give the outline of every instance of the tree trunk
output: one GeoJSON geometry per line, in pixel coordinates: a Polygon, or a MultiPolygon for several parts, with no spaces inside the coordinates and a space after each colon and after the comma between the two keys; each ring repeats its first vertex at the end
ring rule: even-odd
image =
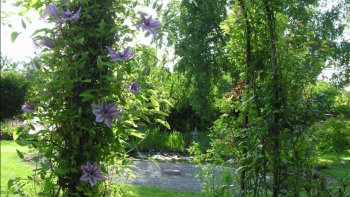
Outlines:
{"type": "Polygon", "coordinates": [[[281,101],[280,82],[279,84],[280,74],[280,70],[277,63],[276,37],[275,20],[274,13],[268,0],[264,0],[264,4],[266,13],[270,40],[271,54],[272,81],[272,95],[271,99],[272,105],[272,122],[269,127],[269,131],[271,136],[272,142],[272,153],[273,175],[273,197],[279,196],[280,186],[279,174],[280,172],[280,152],[281,154],[280,145],[280,140],[279,138],[280,134],[281,108],[282,106],[281,101]]]}

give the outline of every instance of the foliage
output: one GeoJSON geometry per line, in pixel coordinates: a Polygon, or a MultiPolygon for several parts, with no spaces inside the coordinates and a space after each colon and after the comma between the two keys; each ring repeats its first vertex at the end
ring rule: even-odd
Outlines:
{"type": "Polygon", "coordinates": [[[0,91],[2,96],[0,98],[0,102],[3,104],[0,111],[0,119],[1,121],[7,119],[9,119],[21,113],[21,106],[24,102],[25,97],[27,93],[28,84],[24,79],[24,75],[22,72],[15,70],[1,70],[0,87],[0,91]]]}
{"type": "Polygon", "coordinates": [[[220,79],[220,76],[226,68],[226,60],[223,47],[227,39],[220,30],[219,24],[226,18],[226,0],[214,1],[207,1],[203,0],[197,1],[192,1],[186,0],[184,1],[172,1],[167,11],[167,15],[164,20],[165,22],[165,29],[172,32],[168,38],[170,43],[175,45],[175,53],[180,59],[176,65],[174,70],[181,72],[186,76],[186,85],[191,91],[186,91],[190,98],[189,103],[192,108],[200,118],[200,122],[195,123],[197,126],[202,124],[208,126],[208,122],[212,121],[216,115],[216,110],[214,106],[215,97],[217,96],[216,91],[217,84],[220,79]]]}
{"type": "Polygon", "coordinates": [[[136,146],[138,150],[145,151],[149,150],[156,151],[180,152],[183,152],[185,147],[185,143],[184,138],[180,132],[172,131],[174,132],[165,132],[161,131],[159,127],[155,127],[157,128],[149,129],[146,133],[146,137],[145,135],[144,139],[138,140],[137,138],[133,139],[130,143],[132,146],[136,146]]]}
{"type": "Polygon", "coordinates": [[[310,129],[312,130],[315,137],[316,142],[315,143],[315,148],[317,148],[320,152],[322,154],[331,152],[332,153],[338,153],[336,154],[345,153],[349,148],[350,150],[350,122],[349,120],[334,118],[330,118],[324,122],[313,125],[310,129]]]}
{"type": "Polygon", "coordinates": [[[314,85],[310,85],[311,97],[310,96],[311,101],[311,105],[309,106],[310,110],[314,110],[315,118],[322,119],[326,118],[330,116],[338,116],[342,115],[349,116],[350,111],[349,102],[349,93],[343,89],[333,84],[323,81],[319,81],[314,85]]]}
{"type": "Polygon", "coordinates": [[[19,137],[26,138],[26,135],[23,134],[23,131],[29,130],[29,127],[22,122],[24,121],[18,120],[8,120],[1,122],[1,135],[0,139],[3,140],[15,140],[19,137]]]}
{"type": "MultiPolygon", "coordinates": [[[[318,1],[231,1],[231,13],[221,25],[222,30],[229,38],[226,48],[230,64],[239,74],[233,75],[234,79],[230,85],[231,89],[218,103],[225,114],[216,121],[211,131],[213,138],[211,143],[212,147],[201,157],[205,162],[222,163],[229,165],[229,161],[234,161],[239,177],[236,189],[240,196],[251,195],[255,196],[266,195],[271,192],[273,196],[286,195],[300,196],[301,190],[310,187],[317,190],[319,185],[312,178],[312,170],[315,165],[315,153],[312,133],[307,129],[318,120],[314,116],[313,102],[308,91],[309,84],[315,83],[317,77],[325,66],[325,61],[333,56],[332,52],[336,47],[334,38],[342,34],[343,25],[335,26],[330,22],[339,19],[340,8],[346,8],[340,4],[328,12],[322,13],[317,10],[318,1]],[[272,184],[268,180],[268,173],[272,173],[272,184]]],[[[190,5],[197,9],[206,3],[196,1],[190,5]]]]}

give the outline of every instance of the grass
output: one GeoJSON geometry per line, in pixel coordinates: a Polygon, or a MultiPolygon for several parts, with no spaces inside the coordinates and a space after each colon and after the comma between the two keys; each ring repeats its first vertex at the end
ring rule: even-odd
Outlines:
{"type": "Polygon", "coordinates": [[[204,197],[205,195],[204,193],[196,192],[181,192],[172,190],[168,190],[152,187],[138,186],[130,185],[126,185],[126,190],[129,191],[129,195],[126,196],[131,197],[143,197],[147,196],[158,197],[204,197]]]}
{"type": "MultiPolygon", "coordinates": [[[[29,165],[21,160],[16,153],[16,149],[20,150],[21,152],[28,153],[29,149],[18,145],[13,141],[5,141],[0,141],[1,145],[1,196],[5,196],[10,193],[7,187],[7,183],[11,178],[18,177],[26,178],[26,177],[31,175],[34,168],[29,165]]],[[[319,160],[320,165],[327,167],[322,170],[322,174],[330,176],[338,180],[342,178],[348,180],[350,179],[350,149],[347,153],[339,155],[333,154],[327,154],[320,157],[319,160]],[[340,161],[346,161],[344,164],[340,161]]],[[[171,190],[162,189],[154,187],[150,187],[130,185],[125,185],[125,188],[128,193],[127,197],[141,197],[145,196],[164,197],[198,197],[205,196],[205,193],[193,192],[182,192],[171,190]]]]}
{"type": "Polygon", "coordinates": [[[320,171],[325,175],[331,176],[332,177],[338,180],[340,179],[344,179],[349,180],[350,178],[350,151],[349,149],[346,153],[337,155],[335,154],[328,154],[322,155],[319,159],[319,164],[326,167],[320,171]]]}
{"type": "Polygon", "coordinates": [[[32,174],[32,169],[35,169],[29,165],[25,162],[21,160],[17,154],[16,149],[24,153],[29,152],[29,148],[19,146],[15,142],[11,141],[6,141],[2,140],[0,141],[1,145],[1,194],[5,194],[9,192],[7,188],[7,183],[11,178],[18,177],[24,178],[32,174]]]}
{"type": "MultiPolygon", "coordinates": [[[[7,183],[11,178],[18,177],[25,178],[31,175],[34,168],[19,158],[16,152],[16,149],[20,150],[21,152],[28,153],[29,149],[25,147],[18,146],[14,141],[7,141],[1,140],[1,191],[1,197],[11,196],[10,192],[7,187],[7,183]]],[[[128,193],[127,197],[142,197],[146,196],[159,197],[201,197],[205,196],[204,193],[196,192],[183,192],[171,190],[162,189],[154,187],[150,187],[130,185],[125,185],[125,188],[128,193]]]]}

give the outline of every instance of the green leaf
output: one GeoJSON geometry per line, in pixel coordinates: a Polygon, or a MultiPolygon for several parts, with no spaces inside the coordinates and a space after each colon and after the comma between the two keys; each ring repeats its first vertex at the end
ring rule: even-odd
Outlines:
{"type": "Polygon", "coordinates": [[[9,190],[11,190],[12,187],[16,181],[16,180],[17,179],[13,178],[9,180],[8,181],[7,185],[9,190]]]}
{"type": "Polygon", "coordinates": [[[104,32],[106,24],[104,20],[105,19],[102,19],[99,25],[99,30],[101,33],[104,32]]]}
{"type": "Polygon", "coordinates": [[[170,107],[174,107],[172,103],[168,100],[167,99],[163,99],[160,101],[164,102],[170,106],[170,107]]]}
{"type": "Polygon", "coordinates": [[[97,63],[97,67],[101,70],[103,66],[103,64],[102,57],[100,56],[98,56],[97,63]]]}
{"type": "Polygon", "coordinates": [[[23,153],[21,152],[20,152],[17,148],[16,151],[18,155],[22,160],[24,157],[23,153]]]}
{"type": "Polygon", "coordinates": [[[137,128],[138,127],[133,121],[129,120],[125,121],[124,122],[133,127],[137,128]]]}
{"type": "Polygon", "coordinates": [[[150,74],[150,70],[151,70],[150,66],[147,66],[143,69],[142,74],[144,76],[149,75],[150,74]]]}
{"type": "Polygon", "coordinates": [[[84,40],[85,40],[83,36],[82,38],[80,38],[77,42],[78,44],[83,45],[84,44],[84,40]]]}
{"type": "Polygon", "coordinates": [[[94,95],[93,95],[89,92],[86,91],[80,94],[78,95],[84,98],[82,100],[84,103],[86,101],[93,100],[94,99],[94,95]]]}
{"type": "Polygon", "coordinates": [[[20,136],[17,134],[17,130],[13,130],[12,137],[13,135],[13,140],[18,140],[16,139],[20,136]]]}
{"type": "Polygon", "coordinates": [[[141,139],[145,138],[145,134],[141,133],[136,130],[132,130],[130,133],[130,135],[134,136],[141,139]]]}
{"type": "Polygon", "coordinates": [[[33,31],[35,32],[31,35],[34,36],[39,33],[42,32],[44,32],[46,34],[49,32],[51,32],[51,29],[46,28],[42,28],[40,29],[39,29],[35,31],[33,31]]]}
{"type": "Polygon", "coordinates": [[[138,115],[144,120],[149,123],[150,123],[150,121],[148,117],[149,116],[147,116],[143,114],[138,115]]]}
{"type": "Polygon", "coordinates": [[[15,41],[19,35],[21,33],[16,32],[12,32],[11,35],[11,41],[14,42],[15,42],[15,41]]]}
{"type": "Polygon", "coordinates": [[[170,126],[167,121],[166,121],[159,119],[155,119],[155,122],[161,123],[163,125],[168,129],[170,129],[170,126]]]}
{"type": "Polygon", "coordinates": [[[157,100],[153,97],[151,97],[150,100],[152,104],[152,106],[159,109],[159,105],[160,106],[157,100]]]}

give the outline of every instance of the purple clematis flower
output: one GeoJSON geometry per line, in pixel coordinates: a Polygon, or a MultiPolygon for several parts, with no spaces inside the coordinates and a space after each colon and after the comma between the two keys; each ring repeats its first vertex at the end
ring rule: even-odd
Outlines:
{"type": "Polygon", "coordinates": [[[41,15],[40,19],[43,19],[47,17],[48,16],[53,17],[51,18],[58,19],[60,16],[60,14],[56,5],[52,3],[43,11],[42,17],[41,15]]]}
{"type": "Polygon", "coordinates": [[[40,18],[43,19],[47,17],[48,16],[52,17],[54,21],[58,24],[65,22],[69,20],[73,20],[78,19],[81,11],[81,6],[76,13],[72,13],[68,8],[66,11],[62,11],[62,13],[59,12],[57,7],[55,4],[51,3],[45,10],[40,18]]]}
{"type": "Polygon", "coordinates": [[[107,104],[107,102],[103,101],[100,107],[93,109],[93,112],[96,117],[96,122],[103,122],[105,123],[107,127],[111,128],[112,124],[112,119],[120,120],[121,118],[119,114],[123,111],[115,108],[116,104],[115,102],[111,103],[112,104],[107,104]]]}
{"type": "Polygon", "coordinates": [[[55,43],[54,40],[49,37],[45,36],[43,38],[39,43],[40,46],[44,46],[52,49],[55,47],[55,43]]]}
{"type": "Polygon", "coordinates": [[[78,19],[81,11],[81,7],[80,6],[78,10],[74,15],[68,8],[67,11],[64,11],[62,12],[63,20],[68,21],[66,20],[71,20],[78,19]]]}
{"type": "Polygon", "coordinates": [[[90,182],[91,186],[95,185],[97,180],[101,180],[105,179],[104,175],[100,172],[100,166],[97,166],[96,162],[93,164],[91,165],[88,161],[86,166],[82,165],[81,168],[83,172],[83,174],[80,179],[80,180],[84,181],[88,180],[90,182]]]}
{"type": "Polygon", "coordinates": [[[146,17],[142,15],[141,17],[141,21],[134,26],[140,27],[144,30],[148,31],[149,32],[154,36],[156,35],[155,29],[160,27],[161,25],[162,24],[158,21],[154,21],[151,15],[149,18],[146,18],[146,17]]]}
{"type": "Polygon", "coordinates": [[[107,56],[111,57],[112,59],[112,61],[117,61],[117,60],[121,61],[125,61],[129,60],[134,56],[135,52],[131,51],[130,48],[131,47],[127,47],[123,52],[117,52],[111,48],[109,47],[107,47],[107,48],[109,52],[107,56]]]}
{"type": "Polygon", "coordinates": [[[27,102],[25,102],[21,107],[22,111],[30,113],[34,113],[35,111],[34,107],[31,103],[27,102]]]}
{"type": "Polygon", "coordinates": [[[133,93],[133,94],[137,94],[140,89],[139,85],[138,85],[137,81],[136,81],[132,83],[129,89],[129,91],[133,93]]]}

